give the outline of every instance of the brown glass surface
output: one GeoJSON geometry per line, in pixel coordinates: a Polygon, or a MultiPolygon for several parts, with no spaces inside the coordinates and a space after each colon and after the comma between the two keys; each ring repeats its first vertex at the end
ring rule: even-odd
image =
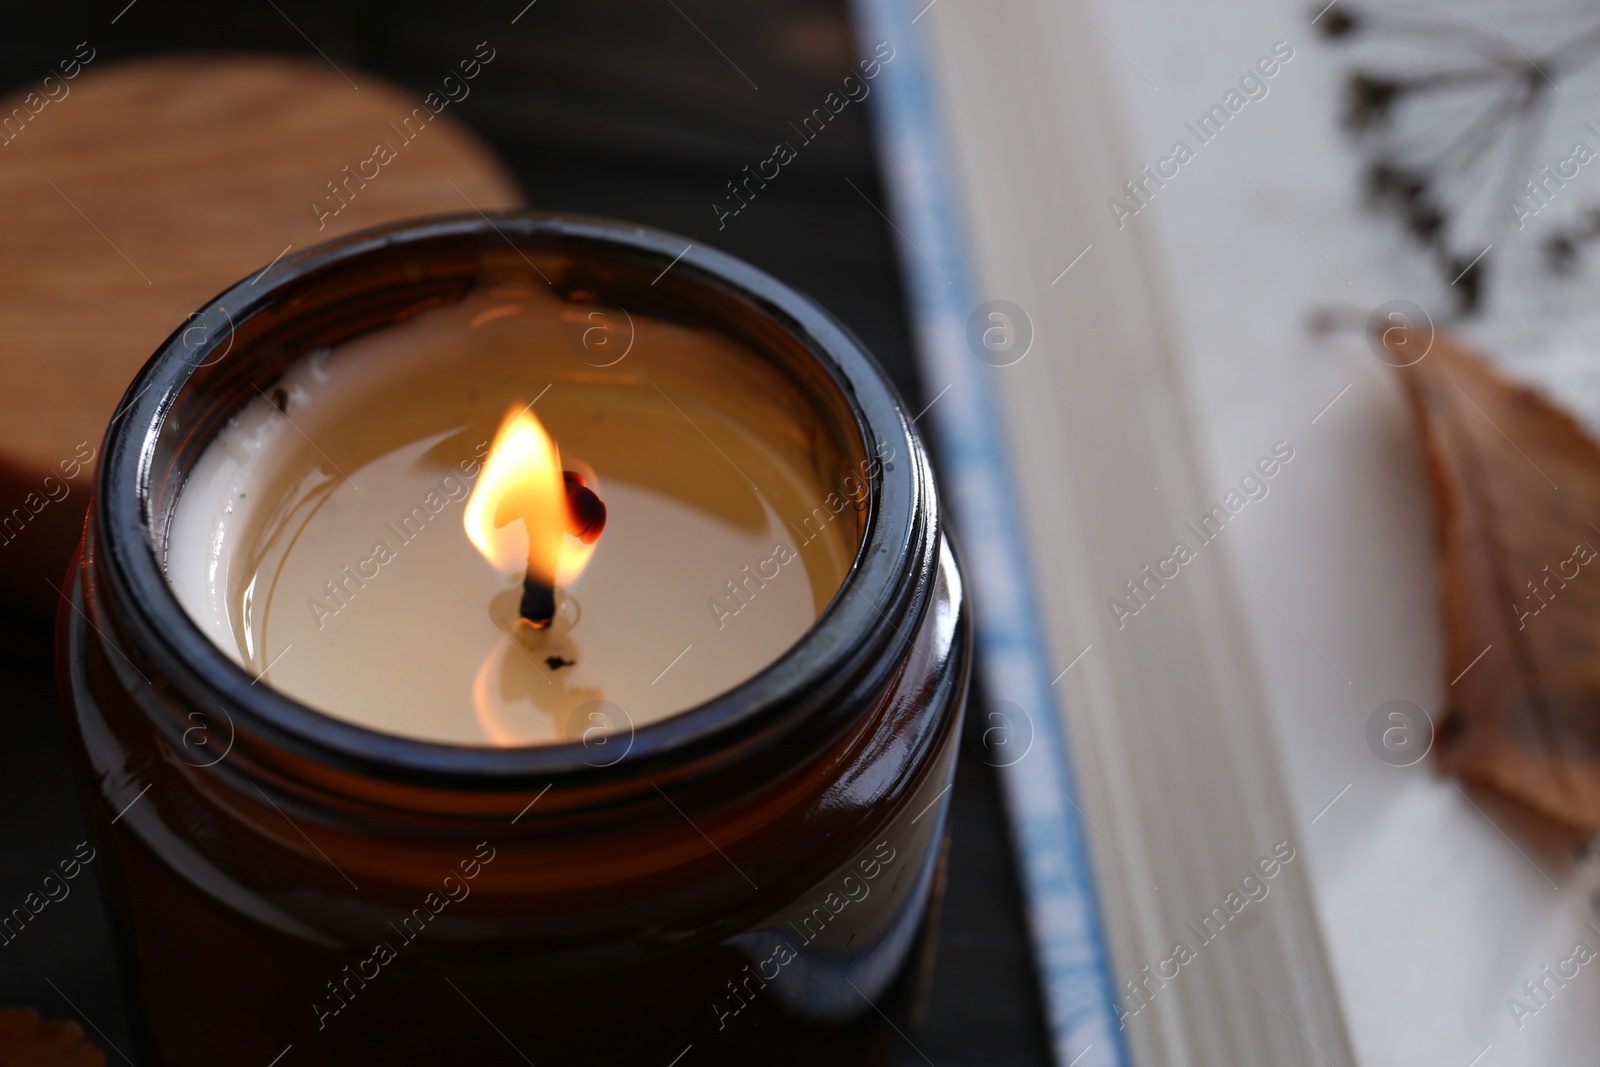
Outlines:
{"type": "Polygon", "coordinates": [[[681,239],[595,220],[508,216],[493,220],[431,219],[314,248],[218,298],[196,321],[228,318],[227,359],[170,340],[129,388],[128,417],[110,430],[69,606],[62,607],[58,657],[91,825],[153,1058],[174,1067],[267,1058],[286,1040],[304,1063],[513,1062],[535,1048],[541,1062],[623,1064],[658,1060],[700,1043],[700,1063],[795,1054],[872,1012],[908,961],[934,889],[970,655],[959,574],[942,537],[926,457],[875,366],[821,309],[745,265],[713,253],[681,254],[674,285],[649,293],[637,287],[681,239]],[[726,694],[619,738],[520,748],[452,747],[381,734],[324,716],[261,685],[199,633],[166,584],[163,544],[176,489],[207,436],[302,352],[406,317],[503,274],[508,231],[560,289],[579,277],[588,290],[747,338],[749,353],[804,388],[842,454],[876,456],[857,515],[863,532],[849,578],[810,630],[776,662],[726,694]],[[495,1029],[433,1020],[447,988],[495,1029]]]}
{"type": "MultiPolygon", "coordinates": [[[[614,809],[551,815],[545,794],[521,820],[431,820],[347,807],[297,805],[289,794],[247,796],[220,765],[194,769],[158,743],[132,702],[118,654],[66,616],[79,685],[97,696],[78,716],[96,777],[138,767],[150,790],[109,833],[114,804],[94,792],[102,877],[114,874],[112,900],[131,936],[139,993],[164,1064],[189,1065],[266,1061],[292,1043],[301,1064],[515,1062],[562,1064],[666,1062],[690,1044],[699,1063],[808,1062],[852,1031],[804,1023],[807,1012],[849,1023],[866,1015],[918,935],[939,855],[940,797],[953,769],[962,674],[953,590],[944,585],[903,671],[856,731],[779,778],[724,780],[716,790],[676,790],[614,809]],[[205,892],[176,867],[207,867],[215,883],[205,892]],[[405,918],[412,908],[430,909],[465,887],[425,925],[405,918]],[[378,943],[391,945],[396,958],[379,969],[370,963],[378,943]],[[770,963],[782,943],[796,951],[787,965],[770,963]],[[779,976],[763,984],[746,967],[779,976]],[[746,989],[741,1006],[727,983],[746,989]]],[[[91,589],[85,608],[101,623],[91,589]]],[[[139,788],[112,788],[131,799],[139,788]]]]}

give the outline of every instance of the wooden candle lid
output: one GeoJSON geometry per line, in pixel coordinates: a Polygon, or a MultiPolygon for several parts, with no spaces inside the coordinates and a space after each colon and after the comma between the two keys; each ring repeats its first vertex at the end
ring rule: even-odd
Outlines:
{"type": "Polygon", "coordinates": [[[324,61],[247,55],[201,55],[86,66],[49,100],[40,86],[25,86],[0,103],[0,174],[6,224],[0,228],[0,596],[41,605],[52,603],[83,519],[94,456],[125,387],[158,344],[212,296],[285,254],[346,232],[404,216],[518,206],[517,185],[487,147],[451,115],[452,103],[434,115],[417,95],[349,67],[341,74],[324,61]]]}

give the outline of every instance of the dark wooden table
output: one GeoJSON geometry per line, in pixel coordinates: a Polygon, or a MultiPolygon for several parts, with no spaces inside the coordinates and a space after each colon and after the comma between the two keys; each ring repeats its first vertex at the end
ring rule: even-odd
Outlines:
{"type": "MultiPolygon", "coordinates": [[[[40,5],[0,15],[0,90],[35,79],[87,38],[106,60],[178,49],[259,49],[307,54],[343,68],[372,71],[424,94],[483,40],[498,53],[455,113],[483,134],[513,169],[531,205],[626,218],[674,230],[747,259],[815,297],[854,330],[878,356],[915,408],[920,395],[895,263],[895,235],[877,209],[883,204],[866,110],[850,104],[721,229],[714,205],[780,141],[799,142],[793,129],[872,48],[854,40],[840,0],[771,0],[758,6],[723,0],[511,0],[472,9],[395,0],[277,0],[225,6],[181,0],[113,0],[109,3],[40,5]]],[[[876,1062],[946,1066],[1048,1064],[1045,1033],[996,775],[966,745],[953,792],[953,850],[931,981],[923,1009],[871,1042],[876,1062]]],[[[0,604],[0,707],[5,720],[0,763],[0,911],[9,910],[83,837],[54,696],[50,619],[0,604]]],[[[96,886],[79,878],[71,895],[0,951],[0,1004],[34,1006],[49,1018],[79,1018],[92,1039],[128,1048],[128,1010],[118,989],[96,886]]]]}

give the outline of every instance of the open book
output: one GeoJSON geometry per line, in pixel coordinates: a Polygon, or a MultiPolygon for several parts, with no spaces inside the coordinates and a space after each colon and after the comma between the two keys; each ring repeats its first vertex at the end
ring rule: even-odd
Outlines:
{"type": "Polygon", "coordinates": [[[1532,815],[1436,774],[1426,756],[1427,721],[1443,690],[1433,529],[1420,447],[1398,383],[1359,331],[1313,337],[1306,324],[1318,308],[1423,299],[1389,232],[1362,208],[1358,163],[1337,128],[1342,69],[1301,4],[1256,0],[1229,5],[1040,0],[857,0],[860,39],[898,49],[876,92],[880,148],[931,406],[918,424],[931,437],[973,587],[986,686],[971,710],[990,723],[1007,790],[1059,1063],[1066,1065],[1544,1064],[1588,1061],[1600,1041],[1595,985],[1579,947],[1600,948],[1588,900],[1600,868],[1532,815]]]}

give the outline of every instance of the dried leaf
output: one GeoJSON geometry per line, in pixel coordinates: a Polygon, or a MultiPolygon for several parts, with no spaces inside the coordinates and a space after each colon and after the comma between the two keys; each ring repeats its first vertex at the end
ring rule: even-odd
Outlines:
{"type": "Polygon", "coordinates": [[[0,1008],[0,1067],[105,1067],[105,1056],[98,1050],[84,1042],[82,1029],[76,1022],[42,1021],[35,1010],[21,1008],[0,1008]]]}
{"type": "Polygon", "coordinates": [[[1533,390],[1510,382],[1473,354],[1441,335],[1421,361],[1400,371],[1420,425],[1428,456],[1440,544],[1440,581],[1446,640],[1445,705],[1434,747],[1440,769],[1492,787],[1562,823],[1591,832],[1600,829],[1600,550],[1600,447],[1571,416],[1533,390]]]}

